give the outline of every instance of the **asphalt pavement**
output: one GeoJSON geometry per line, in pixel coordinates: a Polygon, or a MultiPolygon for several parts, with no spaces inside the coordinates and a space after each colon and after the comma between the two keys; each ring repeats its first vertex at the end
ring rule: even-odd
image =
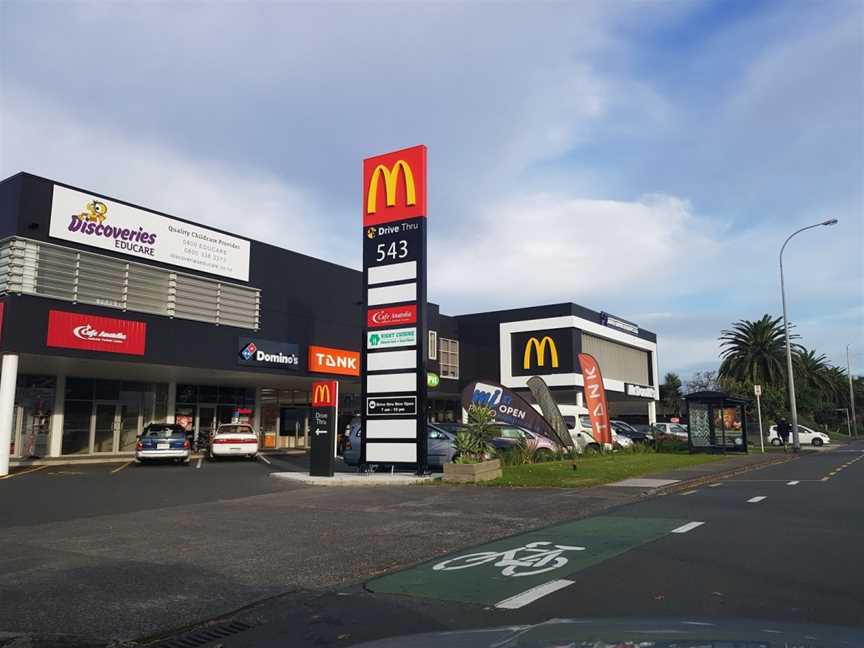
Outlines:
{"type": "Polygon", "coordinates": [[[242,620],[249,628],[220,640],[223,646],[336,646],[417,633],[542,623],[552,619],[606,619],[614,617],[681,620],[685,623],[708,625],[721,621],[759,629],[766,642],[781,623],[843,626],[864,643],[864,511],[864,442],[831,452],[808,455],[789,462],[605,510],[596,515],[473,546],[365,581],[362,585],[316,595],[307,592],[286,595],[242,613],[216,621],[242,620]],[[522,554],[504,555],[522,547],[522,554]]]}
{"type": "Polygon", "coordinates": [[[65,468],[47,469],[0,483],[0,534],[0,630],[51,638],[64,633],[82,645],[122,639],[130,645],[189,646],[340,646],[402,634],[540,622],[553,618],[647,617],[785,621],[864,626],[864,575],[858,555],[864,544],[864,519],[860,494],[864,485],[864,442],[839,450],[822,453],[656,497],[625,488],[604,487],[579,491],[426,486],[341,489],[290,486],[267,475],[284,467],[280,460],[175,466],[65,468]]]}

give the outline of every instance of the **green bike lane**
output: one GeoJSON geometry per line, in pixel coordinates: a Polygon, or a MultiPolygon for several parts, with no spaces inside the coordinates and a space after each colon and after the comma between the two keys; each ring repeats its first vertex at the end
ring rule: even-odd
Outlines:
{"type": "Polygon", "coordinates": [[[600,515],[534,530],[455,552],[401,571],[379,577],[367,582],[365,587],[373,593],[398,595],[508,607],[520,607],[523,596],[525,604],[533,599],[532,592],[539,596],[571,584],[568,578],[581,571],[681,529],[689,529],[687,519],[613,515],[600,515]]]}

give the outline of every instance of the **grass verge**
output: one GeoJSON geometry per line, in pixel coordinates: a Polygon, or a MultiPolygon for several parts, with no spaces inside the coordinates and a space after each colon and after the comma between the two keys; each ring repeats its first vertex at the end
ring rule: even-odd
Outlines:
{"type": "Polygon", "coordinates": [[[609,455],[586,456],[576,460],[576,471],[572,461],[559,461],[521,465],[504,466],[502,478],[476,484],[482,486],[568,488],[580,488],[589,487],[653,473],[703,464],[728,458],[728,456],[703,454],[625,453],[618,453],[609,455]]]}

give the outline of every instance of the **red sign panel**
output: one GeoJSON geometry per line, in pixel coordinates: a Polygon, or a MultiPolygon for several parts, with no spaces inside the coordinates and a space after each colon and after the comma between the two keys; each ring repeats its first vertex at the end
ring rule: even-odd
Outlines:
{"type": "Polygon", "coordinates": [[[364,227],[426,216],[426,146],[421,145],[365,159],[363,163],[363,201],[362,210],[364,227]]]}
{"type": "Polygon", "coordinates": [[[52,310],[49,314],[46,346],[53,347],[79,349],[93,351],[137,355],[144,355],[146,339],[146,323],[137,321],[105,317],[80,313],[52,310]]]}
{"type": "Polygon", "coordinates": [[[581,368],[583,379],[584,392],[594,438],[598,443],[607,444],[612,444],[612,434],[610,426],[605,390],[599,366],[595,358],[588,354],[579,354],[578,358],[581,368]]]}
{"type": "Polygon", "coordinates": [[[308,368],[309,372],[356,376],[360,376],[360,356],[358,352],[342,349],[310,345],[308,349],[308,368]]]}
{"type": "Polygon", "coordinates": [[[312,407],[337,407],[337,381],[317,381],[312,383],[312,407]]]}
{"type": "Polygon", "coordinates": [[[383,327],[389,327],[412,324],[416,323],[417,317],[417,309],[416,304],[411,304],[403,306],[378,308],[372,308],[367,311],[367,325],[370,328],[383,327]]]}

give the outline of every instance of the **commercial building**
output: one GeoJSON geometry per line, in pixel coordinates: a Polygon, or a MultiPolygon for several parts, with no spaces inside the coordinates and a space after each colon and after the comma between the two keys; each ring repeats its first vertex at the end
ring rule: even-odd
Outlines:
{"type": "MultiPolygon", "coordinates": [[[[263,448],[307,447],[309,438],[309,389],[313,379],[339,378],[341,425],[359,411],[361,320],[365,315],[361,275],[358,271],[29,174],[19,173],[0,184],[0,473],[9,452],[13,462],[39,457],[101,456],[131,453],[142,427],[152,421],[177,422],[198,433],[224,422],[249,421],[260,431],[263,448]]],[[[436,387],[430,387],[428,417],[440,421],[460,416],[460,389],[474,379],[496,379],[506,386],[522,389],[529,375],[542,375],[562,402],[579,402],[582,383],[575,354],[588,351],[601,361],[612,413],[652,419],[657,391],[656,337],[628,322],[569,303],[450,317],[430,302],[427,313],[429,334],[427,370],[441,377],[436,387]]],[[[403,315],[398,304],[377,310],[373,315],[396,326],[403,315]]]]}

